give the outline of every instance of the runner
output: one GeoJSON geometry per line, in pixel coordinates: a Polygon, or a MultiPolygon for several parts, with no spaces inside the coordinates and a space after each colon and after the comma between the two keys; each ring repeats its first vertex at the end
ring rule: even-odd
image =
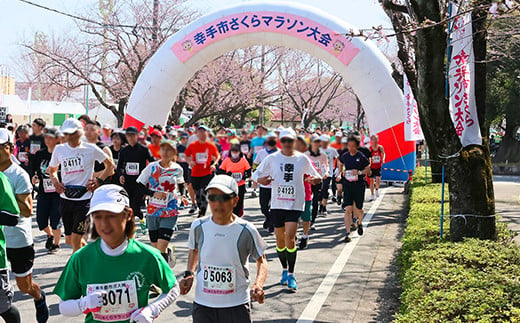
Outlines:
{"type": "Polygon", "coordinates": [[[0,200],[0,317],[2,317],[6,323],[20,323],[21,319],[19,311],[13,303],[14,289],[10,283],[9,277],[8,262],[6,254],[6,243],[2,225],[3,226],[16,226],[19,220],[20,211],[8,178],[0,171],[0,196],[3,196],[0,200]]]}
{"type": "MultiPolygon", "coordinates": [[[[330,138],[328,135],[322,135],[320,138],[321,142],[321,146],[320,151],[326,155],[328,163],[328,169],[327,176],[324,177],[321,192],[321,200],[320,211],[319,213],[325,216],[327,215],[327,206],[329,194],[329,190],[333,177],[334,168],[338,154],[337,150],[331,145],[329,148],[330,138]]],[[[333,188],[333,195],[335,192],[333,188]]]]}
{"type": "Polygon", "coordinates": [[[29,139],[29,129],[26,125],[22,125],[17,128],[15,133],[16,139],[15,146],[16,149],[14,154],[20,163],[20,166],[29,173],[30,172],[29,167],[30,140],[29,139]]]}
{"type": "Polygon", "coordinates": [[[146,166],[148,162],[153,162],[154,160],[149,149],[138,142],[138,129],[132,126],[125,129],[126,138],[128,145],[121,150],[119,157],[117,168],[117,172],[120,182],[128,193],[130,197],[130,205],[133,211],[133,214],[140,219],[140,225],[141,233],[145,235],[147,232],[146,224],[144,218],[141,208],[144,202],[144,196],[142,195],[142,191],[136,181],[140,173],[146,166]]]}
{"type": "Polygon", "coordinates": [[[177,155],[176,145],[174,141],[163,140],[160,146],[160,152],[161,160],[148,164],[137,179],[137,183],[142,184],[142,188],[149,199],[147,209],[147,224],[149,231],[149,235],[152,246],[160,250],[162,255],[167,262],[171,263],[173,259],[172,249],[168,247],[177,223],[180,204],[177,183],[183,179],[183,170],[181,166],[175,162],[177,155]]]}
{"type": "Polygon", "coordinates": [[[148,146],[147,146],[155,160],[159,160],[161,157],[160,152],[161,140],[163,139],[162,135],[160,131],[156,129],[154,129],[150,132],[151,142],[148,146]]]}
{"type": "MultiPolygon", "coordinates": [[[[99,122],[95,121],[87,121],[85,128],[85,137],[87,138],[87,142],[95,145],[99,148],[112,160],[112,156],[110,148],[103,143],[99,140],[101,131],[101,126],[99,122]]],[[[102,173],[105,168],[102,162],[95,161],[94,170],[94,177],[99,177],[102,173]]],[[[109,176],[108,181],[112,180],[111,176],[109,176]]]]}
{"type": "Polygon", "coordinates": [[[338,167],[340,176],[336,177],[338,182],[342,180],[344,195],[343,207],[346,208],[344,218],[346,230],[346,236],[344,240],[347,243],[351,241],[350,234],[352,222],[352,211],[357,219],[357,231],[359,235],[363,235],[363,227],[362,223],[363,217],[363,206],[365,191],[365,187],[364,176],[370,172],[370,162],[362,153],[358,151],[360,144],[359,136],[352,135],[348,137],[348,151],[339,157],[338,167]]]}
{"type": "Polygon", "coordinates": [[[251,176],[250,166],[246,159],[241,151],[241,146],[237,144],[231,146],[229,156],[224,160],[220,166],[220,169],[225,173],[230,176],[237,181],[238,187],[238,195],[239,199],[233,211],[234,214],[240,217],[244,216],[243,215],[244,209],[244,198],[246,190],[245,183],[245,179],[251,176]]]}
{"type": "Polygon", "coordinates": [[[112,126],[109,124],[105,124],[102,128],[102,133],[100,137],[100,141],[106,145],[108,146],[111,145],[112,141],[112,137],[113,131],[112,126]]]}
{"type": "MultiPolygon", "coordinates": [[[[339,156],[341,156],[345,153],[348,152],[348,137],[343,137],[342,140],[342,148],[338,150],[338,157],[336,160],[336,167],[334,175],[335,178],[339,176],[342,177],[342,176],[339,172],[339,156]]],[[[343,197],[343,186],[341,181],[339,182],[335,180],[336,185],[337,189],[337,203],[340,207],[342,205],[343,197]]]]}
{"type": "Polygon", "coordinates": [[[382,166],[385,161],[385,154],[383,146],[379,145],[379,139],[378,135],[371,135],[371,144],[370,148],[371,156],[370,160],[371,162],[371,171],[369,175],[369,181],[370,186],[371,196],[369,201],[373,201],[374,199],[379,197],[379,191],[381,179],[381,172],[382,166]],[[374,185],[375,187],[375,197],[374,194],[374,185]]]}
{"type": "Polygon", "coordinates": [[[187,270],[181,283],[181,294],[186,295],[190,290],[196,275],[197,279],[192,315],[194,323],[245,323],[252,322],[250,310],[250,301],[264,302],[265,298],[263,286],[267,276],[268,267],[265,253],[267,246],[255,227],[250,223],[234,215],[233,210],[238,201],[238,185],[234,179],[225,175],[217,175],[212,179],[207,188],[208,195],[212,216],[196,220],[191,225],[188,242],[189,252],[187,270]],[[255,282],[249,291],[249,257],[256,259],[257,273],[255,282]]]}
{"type": "Polygon", "coordinates": [[[32,133],[29,137],[30,142],[29,155],[29,166],[31,163],[31,161],[34,157],[37,151],[46,147],[45,140],[43,132],[47,122],[40,118],[35,118],[32,123],[32,133]]]}
{"type": "Polygon", "coordinates": [[[297,251],[295,239],[299,219],[303,213],[305,205],[304,175],[310,175],[305,180],[314,185],[321,183],[321,178],[308,157],[294,150],[296,135],[293,129],[289,128],[280,132],[280,138],[282,150],[269,156],[262,162],[257,170],[253,175],[253,179],[263,185],[274,184],[271,193],[271,214],[274,224],[277,243],[277,252],[283,269],[281,282],[282,286],[286,284],[291,292],[296,292],[297,285],[294,273],[297,251]]]}
{"type": "MultiPolygon", "coordinates": [[[[329,173],[329,161],[327,156],[320,148],[322,139],[327,140],[329,136],[321,135],[323,136],[313,135],[311,138],[311,145],[309,151],[306,152],[306,154],[310,159],[313,163],[315,168],[324,181],[328,179],[329,173]]],[[[311,229],[315,231],[315,223],[319,207],[321,210],[325,209],[323,214],[326,215],[326,199],[324,208],[320,203],[323,195],[322,192],[322,183],[311,185],[312,193],[312,210],[311,229]]]]}
{"type": "MultiPolygon", "coordinates": [[[[250,146],[251,148],[249,152],[249,159],[250,157],[254,164],[254,162],[256,159],[258,152],[262,150],[265,146],[265,144],[267,140],[267,138],[263,137],[266,135],[267,129],[262,125],[258,125],[256,129],[256,135],[251,141],[250,146]]],[[[259,185],[255,182],[253,182],[253,189],[251,193],[251,198],[256,198],[257,194],[256,192],[259,185]]]]}
{"type": "MultiPolygon", "coordinates": [[[[195,193],[191,184],[191,169],[186,159],[185,150],[186,152],[189,133],[183,132],[180,136],[180,143],[177,144],[177,149],[178,153],[177,162],[183,169],[183,173],[185,185],[186,190],[187,189],[192,205],[189,211],[189,214],[193,214],[197,208],[196,202],[195,193]]],[[[180,188],[181,193],[184,197],[184,188],[180,188]]]]}
{"type": "Polygon", "coordinates": [[[32,272],[35,254],[32,232],[31,219],[33,204],[31,193],[33,189],[28,173],[19,166],[12,162],[11,156],[14,149],[9,131],[5,129],[0,129],[0,170],[8,179],[18,205],[20,217],[16,226],[8,227],[4,228],[4,232],[6,244],[6,252],[7,258],[11,264],[11,268],[18,287],[21,293],[30,295],[34,300],[36,311],[36,319],[38,323],[42,323],[47,322],[49,315],[49,310],[46,303],[46,297],[45,293],[38,284],[33,281],[32,276],[32,272]]]}
{"type": "Polygon", "coordinates": [[[95,241],[71,256],[54,289],[54,293],[60,297],[59,309],[61,314],[70,318],[86,314],[85,322],[104,322],[109,321],[146,323],[151,322],[175,300],[179,294],[179,288],[174,274],[158,250],[133,239],[135,227],[133,211],[129,206],[129,196],[124,189],[117,185],[106,184],[94,192],[88,213],[93,218],[92,237],[95,241]],[[149,303],[149,291],[152,284],[159,286],[163,292],[154,302],[149,303]]]}
{"type": "Polygon", "coordinates": [[[334,142],[330,143],[330,146],[335,149],[337,150],[341,149],[342,143],[341,145],[341,141],[344,136],[342,131],[337,131],[335,134],[334,142]]]}
{"type": "MultiPolygon", "coordinates": [[[[262,214],[265,216],[265,220],[263,226],[264,229],[268,229],[269,233],[274,232],[274,222],[271,218],[271,184],[265,185],[260,184],[259,195],[259,200],[262,214]]],[[[261,149],[256,155],[253,165],[253,171],[255,171],[265,158],[270,155],[278,151],[277,144],[277,135],[273,132],[269,132],[265,138],[266,142],[266,147],[261,149]]],[[[254,181],[256,186],[257,181],[254,181]]]]}
{"type": "MultiPolygon", "coordinates": [[[[304,180],[305,193],[305,207],[301,217],[302,221],[302,225],[303,233],[300,238],[299,249],[303,250],[307,248],[309,239],[309,233],[311,225],[312,215],[311,209],[312,207],[312,185],[308,182],[304,180]]],[[[302,153],[306,153],[308,150],[308,144],[304,135],[299,135],[296,141],[295,148],[298,152],[302,153]]],[[[304,179],[308,176],[306,174],[304,179]]]]}
{"type": "Polygon", "coordinates": [[[188,163],[192,166],[191,175],[191,182],[196,195],[196,199],[199,210],[198,218],[205,216],[207,205],[206,193],[205,189],[212,178],[220,158],[220,155],[215,145],[211,142],[207,140],[207,133],[209,129],[202,125],[197,128],[197,140],[189,145],[186,150],[185,153],[188,163]]]}
{"type": "Polygon", "coordinates": [[[56,190],[60,195],[61,199],[60,208],[66,239],[66,243],[72,245],[73,253],[86,244],[82,236],[86,233],[88,222],[87,214],[89,201],[93,191],[103,183],[107,178],[113,174],[114,165],[111,159],[99,148],[92,144],[82,142],[83,130],[81,122],[72,118],[64,121],[60,131],[64,133],[67,143],[55,146],[47,171],[56,190]],[[93,177],[95,161],[102,162],[106,168],[98,177],[93,177]],[[58,178],[58,167],[60,167],[61,179],[58,178]]]}
{"type": "MultiPolygon", "coordinates": [[[[57,131],[54,129],[45,129],[45,143],[44,148],[36,152],[35,156],[31,160],[30,165],[33,185],[38,184],[38,193],[36,215],[39,230],[44,231],[47,235],[47,240],[45,246],[50,253],[57,253],[60,249],[61,229],[60,198],[49,176],[46,172],[53,152],[57,144],[57,131]]],[[[58,172],[58,178],[60,178],[59,170],[58,172]]]]}
{"type": "MultiPolygon", "coordinates": [[[[126,143],[126,139],[124,134],[120,132],[113,132],[111,135],[111,143],[110,148],[109,146],[113,159],[114,163],[117,167],[119,158],[120,152],[125,145],[126,143]]],[[[118,178],[117,183],[113,183],[118,185],[119,181],[119,179],[118,178]]]]}

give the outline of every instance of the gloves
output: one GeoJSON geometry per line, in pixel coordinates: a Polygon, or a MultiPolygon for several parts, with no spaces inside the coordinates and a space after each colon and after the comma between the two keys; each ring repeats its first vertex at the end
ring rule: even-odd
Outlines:
{"type": "Polygon", "coordinates": [[[85,314],[87,314],[91,312],[98,312],[100,311],[103,304],[103,296],[107,297],[106,296],[106,291],[96,291],[96,292],[89,294],[86,296],[81,298],[80,301],[80,307],[81,311],[85,314]]]}
{"type": "Polygon", "coordinates": [[[133,313],[132,314],[130,318],[130,323],[152,323],[154,319],[155,319],[157,315],[154,315],[152,308],[149,306],[147,306],[137,310],[133,313]]]}

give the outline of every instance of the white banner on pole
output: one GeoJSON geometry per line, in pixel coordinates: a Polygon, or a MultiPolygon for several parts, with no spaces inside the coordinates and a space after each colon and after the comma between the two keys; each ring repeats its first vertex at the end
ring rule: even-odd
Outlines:
{"type": "Polygon", "coordinates": [[[403,74],[404,88],[404,112],[405,124],[404,122],[405,140],[408,141],[412,141],[423,140],[424,137],[420,123],[417,103],[415,99],[408,80],[406,74],[403,74]]]}
{"type": "Polygon", "coordinates": [[[450,110],[450,114],[458,136],[463,146],[474,144],[481,145],[482,140],[476,106],[475,91],[475,59],[473,47],[472,22],[471,12],[458,16],[458,6],[452,2],[452,8],[451,17],[455,17],[452,22],[451,35],[451,42],[452,48],[449,67],[450,110]]]}

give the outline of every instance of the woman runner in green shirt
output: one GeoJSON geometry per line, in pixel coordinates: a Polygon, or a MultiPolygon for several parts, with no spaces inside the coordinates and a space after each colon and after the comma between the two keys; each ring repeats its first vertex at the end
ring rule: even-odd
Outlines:
{"type": "Polygon", "coordinates": [[[133,239],[135,229],[134,216],[129,204],[128,193],[118,185],[103,185],[95,191],[91,201],[89,213],[93,220],[92,236],[95,241],[72,255],[60,277],[54,291],[61,299],[59,306],[60,313],[65,316],[77,316],[87,314],[84,322],[133,322],[140,323],[151,322],[179,296],[179,287],[174,274],[158,250],[133,239]],[[150,305],[148,295],[152,284],[157,286],[164,292],[150,305]]]}

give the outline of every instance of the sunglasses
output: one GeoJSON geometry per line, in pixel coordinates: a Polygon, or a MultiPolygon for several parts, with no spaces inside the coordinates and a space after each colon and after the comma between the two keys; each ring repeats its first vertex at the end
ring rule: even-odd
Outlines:
{"type": "Polygon", "coordinates": [[[232,195],[222,194],[219,195],[215,194],[210,194],[212,195],[208,195],[208,200],[212,202],[218,202],[216,201],[224,202],[228,201],[234,198],[236,196],[232,195]]]}
{"type": "Polygon", "coordinates": [[[281,141],[281,143],[293,143],[294,141],[293,139],[283,138],[279,141],[281,141]]]}

